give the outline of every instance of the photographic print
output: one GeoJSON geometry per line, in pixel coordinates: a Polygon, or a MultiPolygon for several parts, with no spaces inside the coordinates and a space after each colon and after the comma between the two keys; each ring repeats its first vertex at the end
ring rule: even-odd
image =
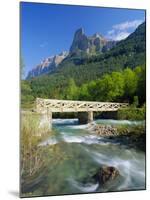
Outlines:
{"type": "Polygon", "coordinates": [[[138,190],[146,190],[146,184],[145,164],[146,158],[146,11],[138,9],[117,8],[103,7],[67,5],[42,3],[20,2],[20,70],[21,74],[20,81],[20,115],[21,119],[20,134],[20,197],[28,197],[75,194],[112,192],[138,190]]]}

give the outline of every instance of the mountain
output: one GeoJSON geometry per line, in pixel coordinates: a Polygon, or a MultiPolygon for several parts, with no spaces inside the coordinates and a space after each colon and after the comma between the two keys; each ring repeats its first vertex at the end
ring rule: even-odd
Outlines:
{"type": "Polygon", "coordinates": [[[115,41],[110,41],[106,39],[101,35],[98,33],[93,34],[95,35],[89,36],[89,37],[85,35],[83,28],[80,28],[75,32],[72,44],[70,48],[70,54],[72,55],[76,55],[76,56],[81,54],[96,54],[98,52],[104,52],[112,48],[116,43],[115,41]]]}
{"type": "Polygon", "coordinates": [[[145,38],[146,40],[145,31],[145,23],[143,23],[131,34],[125,39],[119,42],[112,48],[104,53],[94,55],[87,57],[68,57],[65,59],[63,61],[59,66],[54,74],[49,74],[49,79],[54,79],[54,76],[56,76],[58,80],[65,76],[65,79],[73,78],[78,85],[80,85],[86,82],[100,78],[103,74],[107,73],[111,73],[113,71],[120,71],[128,67],[132,69],[134,69],[136,66],[145,64],[146,49],[145,44],[146,43],[145,38]]]}
{"type": "Polygon", "coordinates": [[[63,52],[58,55],[52,56],[45,59],[38,65],[30,71],[29,72],[26,79],[28,79],[39,76],[45,74],[55,71],[55,70],[62,61],[68,56],[68,52],[63,52]]]}
{"type": "MultiPolygon", "coordinates": [[[[33,78],[28,79],[30,80],[24,80],[30,89],[33,98],[39,97],[43,98],[62,99],[70,98],[66,96],[70,92],[75,93],[73,92],[84,88],[85,84],[89,84],[93,85],[97,80],[101,80],[102,77],[107,74],[111,74],[111,72],[121,72],[127,68],[133,69],[138,66],[143,67],[146,63],[146,26],[145,22],[139,26],[136,30],[125,39],[119,42],[112,48],[110,50],[103,53],[97,53],[96,55],[92,55],[83,57],[81,55],[76,57],[70,55],[66,56],[62,61],[57,67],[53,73],[49,73],[33,78]]],[[[144,88],[139,91],[143,92],[145,87],[144,83],[145,83],[144,77],[140,84],[144,88]]],[[[86,86],[83,92],[83,96],[87,95],[86,94],[86,86]]],[[[91,90],[91,95],[98,91],[91,90]]],[[[28,99],[30,100],[28,92],[28,89],[26,93],[28,99]]],[[[101,88],[101,86],[97,84],[97,89],[101,88]]],[[[89,99],[84,98],[88,101],[89,99]]]]}
{"type": "MultiPolygon", "coordinates": [[[[73,78],[77,85],[81,85],[90,81],[95,80],[99,78],[106,73],[110,73],[113,71],[120,71],[127,67],[134,69],[136,66],[145,64],[146,50],[145,45],[146,41],[145,30],[145,23],[141,24],[136,30],[125,39],[119,42],[112,48],[108,51],[98,54],[87,57],[78,56],[77,58],[69,56],[70,54],[61,62],[52,74],[48,73],[43,76],[39,76],[32,80],[31,81],[32,88],[34,88],[35,92],[38,84],[38,87],[39,96],[45,86],[47,89],[51,86],[51,90],[56,87],[61,89],[65,88],[70,78],[73,78]]],[[[56,93],[56,88],[55,91],[56,93]]]]}
{"type": "Polygon", "coordinates": [[[58,55],[49,57],[45,59],[28,73],[27,78],[28,79],[56,71],[57,68],[60,63],[67,57],[69,58],[67,59],[79,57],[79,61],[81,57],[86,57],[88,54],[88,56],[95,55],[98,53],[103,53],[109,50],[116,45],[116,42],[114,41],[110,41],[106,39],[101,35],[97,33],[96,33],[92,36],[89,37],[85,35],[83,28],[80,28],[75,32],[72,44],[71,45],[69,52],[64,52],[58,55]]]}

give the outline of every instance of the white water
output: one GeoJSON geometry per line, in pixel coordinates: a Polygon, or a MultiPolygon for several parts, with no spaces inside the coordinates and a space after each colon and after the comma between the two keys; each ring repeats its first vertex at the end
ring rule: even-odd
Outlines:
{"type": "MultiPolygon", "coordinates": [[[[126,190],[145,189],[145,156],[144,152],[142,152],[122,146],[114,142],[98,136],[91,132],[88,125],[78,125],[78,119],[54,119],[53,123],[58,133],[54,136],[52,136],[47,140],[39,145],[59,145],[59,143],[64,142],[68,145],[72,145],[69,147],[71,151],[74,150],[75,155],[77,151],[79,155],[85,154],[85,157],[81,166],[88,161],[92,162],[94,166],[100,166],[104,165],[111,166],[117,168],[122,178],[119,184],[114,184],[114,188],[113,190],[117,191],[122,190],[126,190]]],[[[87,192],[92,192],[97,191],[99,187],[98,183],[88,183],[84,184],[78,180],[77,182],[76,178],[77,174],[73,177],[71,173],[67,180],[70,186],[74,188],[75,191],[79,191],[84,193],[87,192]]],[[[138,121],[118,120],[97,120],[94,122],[105,124],[123,124],[131,126],[132,125],[136,126],[144,123],[144,121],[136,122],[138,121]]],[[[112,188],[108,186],[105,190],[99,190],[102,191],[108,191],[112,188]]],[[[78,174],[80,172],[81,168],[80,167],[77,171],[78,174]]],[[[78,159],[78,157],[74,157],[74,161],[78,159]]],[[[67,151],[68,155],[71,152],[67,151]]]]}
{"type": "Polygon", "coordinates": [[[96,120],[96,123],[104,124],[117,125],[133,125],[131,126],[136,125],[141,125],[146,121],[142,120],[144,121],[136,121],[124,120],[120,120],[106,119],[98,119],[100,120],[96,120]]]}
{"type": "Polygon", "coordinates": [[[59,119],[53,119],[52,122],[54,124],[61,125],[65,125],[70,124],[68,125],[74,124],[72,125],[78,124],[78,119],[77,118],[69,119],[63,119],[57,118],[59,119]]]}
{"type": "Polygon", "coordinates": [[[92,192],[96,191],[99,185],[98,183],[94,184],[91,183],[83,184],[75,180],[75,179],[71,177],[67,179],[68,181],[73,187],[78,189],[78,190],[83,192],[86,193],[92,192]]]}

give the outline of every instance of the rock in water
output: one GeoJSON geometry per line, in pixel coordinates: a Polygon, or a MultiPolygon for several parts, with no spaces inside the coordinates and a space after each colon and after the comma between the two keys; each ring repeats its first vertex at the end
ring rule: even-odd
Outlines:
{"type": "Polygon", "coordinates": [[[109,125],[99,125],[97,124],[93,126],[93,132],[94,132],[99,135],[102,136],[108,136],[106,137],[111,136],[117,136],[119,134],[116,127],[109,125]]]}
{"type": "Polygon", "coordinates": [[[102,166],[98,171],[93,177],[96,181],[98,181],[100,185],[106,185],[104,184],[115,179],[119,174],[119,172],[115,167],[111,166],[102,166]]]}

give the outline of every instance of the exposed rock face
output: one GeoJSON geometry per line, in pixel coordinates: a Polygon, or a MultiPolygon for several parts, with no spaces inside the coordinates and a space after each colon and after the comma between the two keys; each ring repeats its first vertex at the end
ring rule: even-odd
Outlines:
{"type": "Polygon", "coordinates": [[[98,171],[93,177],[97,182],[99,182],[100,185],[105,185],[107,182],[112,181],[117,177],[119,176],[119,172],[115,167],[111,166],[102,166],[98,171]]]}
{"type": "Polygon", "coordinates": [[[89,37],[85,35],[83,28],[80,28],[75,32],[74,37],[72,44],[70,48],[70,54],[73,55],[80,55],[81,53],[90,54],[94,54],[98,52],[103,52],[108,50],[112,48],[116,43],[115,41],[110,41],[106,40],[103,36],[98,33],[94,34],[94,35],[89,37]]]}
{"type": "Polygon", "coordinates": [[[49,73],[55,70],[62,61],[67,57],[68,53],[69,52],[62,52],[61,54],[49,57],[45,59],[41,62],[42,63],[38,65],[30,71],[29,72],[27,78],[27,79],[35,77],[40,75],[49,73]]]}
{"type": "Polygon", "coordinates": [[[79,29],[75,32],[75,33],[74,37],[73,42],[70,48],[70,53],[74,53],[80,50],[81,51],[87,51],[88,49],[88,38],[84,33],[83,29],[81,28],[79,29]]]}
{"type": "Polygon", "coordinates": [[[85,35],[83,28],[80,28],[75,32],[73,40],[69,53],[67,52],[62,52],[61,54],[49,57],[45,59],[28,73],[27,78],[28,79],[35,77],[52,72],[56,70],[58,66],[68,55],[71,56],[78,56],[85,55],[90,54],[88,55],[93,55],[100,52],[105,52],[115,46],[116,42],[114,41],[110,41],[106,40],[103,36],[98,33],[94,34],[93,36],[89,36],[89,37],[85,35]]]}

